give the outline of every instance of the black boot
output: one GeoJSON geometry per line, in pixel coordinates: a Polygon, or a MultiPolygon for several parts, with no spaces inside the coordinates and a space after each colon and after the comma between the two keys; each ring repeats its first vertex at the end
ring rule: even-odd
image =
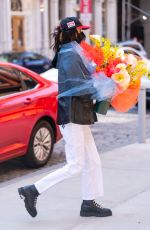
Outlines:
{"type": "Polygon", "coordinates": [[[93,200],[83,200],[83,202],[81,206],[80,216],[85,217],[95,216],[96,217],[103,217],[112,216],[112,211],[110,209],[104,208],[102,207],[93,200]]]}
{"type": "Polygon", "coordinates": [[[36,185],[31,185],[23,187],[22,187],[18,189],[19,194],[22,200],[23,199],[24,199],[25,207],[29,214],[33,217],[35,217],[37,214],[36,205],[37,201],[37,197],[40,195],[35,186],[36,185]]]}

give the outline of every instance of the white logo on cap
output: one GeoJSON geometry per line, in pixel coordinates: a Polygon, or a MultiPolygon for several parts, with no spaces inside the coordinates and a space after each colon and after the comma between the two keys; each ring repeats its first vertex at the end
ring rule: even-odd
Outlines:
{"type": "Polygon", "coordinates": [[[75,26],[75,22],[73,21],[67,23],[68,28],[76,27],[75,26]]]}

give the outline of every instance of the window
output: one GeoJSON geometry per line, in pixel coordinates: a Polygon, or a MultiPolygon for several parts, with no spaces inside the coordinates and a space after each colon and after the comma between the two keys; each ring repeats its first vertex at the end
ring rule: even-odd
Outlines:
{"type": "Polygon", "coordinates": [[[24,73],[20,71],[19,74],[20,74],[20,78],[23,90],[27,90],[35,88],[37,85],[38,84],[37,81],[32,78],[24,73]]]}
{"type": "Polygon", "coordinates": [[[21,55],[21,53],[11,53],[9,54],[8,52],[7,56],[8,62],[12,62],[15,63],[19,62],[21,55]]]}
{"type": "Polygon", "coordinates": [[[42,55],[34,53],[30,53],[32,54],[28,54],[22,59],[26,62],[33,61],[43,60],[44,58],[42,55]]]}
{"type": "Polygon", "coordinates": [[[135,49],[139,51],[141,51],[140,46],[139,46],[135,44],[126,44],[122,46],[126,47],[130,47],[135,49]]]}
{"type": "Polygon", "coordinates": [[[22,11],[22,1],[20,0],[11,0],[11,10],[14,11],[22,11]]]}
{"type": "Polygon", "coordinates": [[[102,4],[102,25],[103,29],[101,30],[103,31],[102,34],[103,32],[102,36],[105,37],[107,36],[107,16],[106,18],[107,14],[107,8],[106,10],[107,6],[107,5],[106,1],[103,1],[102,4]]]}
{"type": "Polygon", "coordinates": [[[58,13],[59,19],[59,20],[63,20],[61,19],[65,18],[65,6],[66,2],[65,4],[64,0],[60,0],[58,1],[59,9],[58,13]]]}
{"type": "Polygon", "coordinates": [[[0,96],[2,96],[18,92],[20,92],[22,89],[21,81],[20,81],[19,77],[15,71],[16,70],[14,70],[10,68],[4,67],[0,67],[0,96]]]}
{"type": "Polygon", "coordinates": [[[0,67],[0,97],[3,96],[20,92],[31,89],[35,88],[37,86],[38,82],[29,76],[28,76],[24,73],[15,69],[10,68],[6,67],[0,67]]]}
{"type": "Polygon", "coordinates": [[[131,50],[125,50],[124,52],[128,54],[131,54],[139,56],[140,55],[135,52],[131,50]]]}

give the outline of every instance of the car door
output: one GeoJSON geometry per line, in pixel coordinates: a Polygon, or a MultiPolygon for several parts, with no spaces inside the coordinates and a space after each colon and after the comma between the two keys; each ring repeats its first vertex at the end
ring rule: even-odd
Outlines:
{"type": "Polygon", "coordinates": [[[13,69],[5,67],[0,67],[0,159],[7,158],[9,154],[11,154],[16,151],[16,155],[18,150],[18,149],[22,148],[21,143],[18,143],[17,138],[17,131],[22,115],[20,112],[20,108],[24,106],[21,100],[17,97],[18,93],[22,90],[21,82],[18,75],[16,73],[13,69]]]}
{"type": "MultiPolygon", "coordinates": [[[[31,124],[31,118],[35,116],[36,112],[34,108],[35,104],[30,95],[30,85],[29,85],[23,84],[22,78],[20,76],[20,72],[11,68],[0,67],[1,84],[0,85],[0,161],[8,159],[13,156],[15,157],[21,155],[25,153],[27,149],[27,143],[28,135],[27,130],[29,125],[31,127],[30,122],[31,124]],[[28,110],[28,116],[26,115],[28,110]]],[[[32,89],[38,83],[32,83],[32,89]]],[[[30,82],[30,77],[28,83],[30,82]]]]}

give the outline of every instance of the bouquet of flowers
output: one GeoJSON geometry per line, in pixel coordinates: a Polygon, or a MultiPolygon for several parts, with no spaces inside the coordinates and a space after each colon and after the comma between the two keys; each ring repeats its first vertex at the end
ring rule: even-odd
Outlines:
{"type": "MultiPolygon", "coordinates": [[[[141,77],[146,76],[149,74],[147,62],[131,54],[125,54],[121,48],[113,46],[112,45],[109,39],[105,38],[101,38],[100,36],[96,35],[90,35],[90,38],[93,45],[89,45],[88,43],[84,42],[81,43],[81,48],[82,46],[84,56],[88,59],[96,64],[96,72],[99,74],[103,74],[106,78],[110,78],[116,86],[116,89],[111,97],[112,98],[107,98],[112,106],[115,110],[121,112],[125,112],[129,110],[133,106],[137,103],[138,96],[140,88],[141,81],[141,77]]],[[[110,89],[105,88],[105,92],[110,89]]]]}

